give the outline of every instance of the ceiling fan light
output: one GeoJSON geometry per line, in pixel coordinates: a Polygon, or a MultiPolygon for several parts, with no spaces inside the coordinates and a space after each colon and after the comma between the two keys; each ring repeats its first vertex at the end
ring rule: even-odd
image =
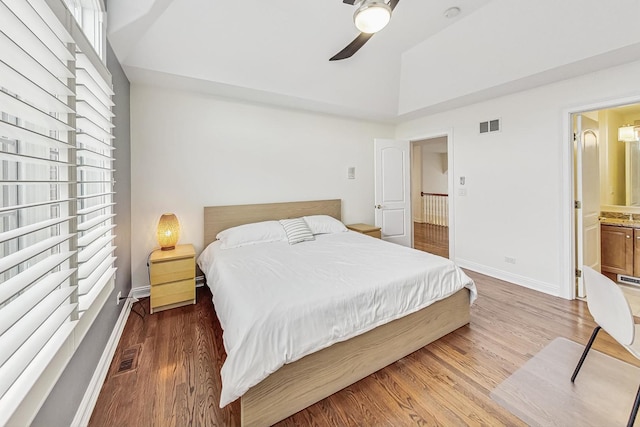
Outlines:
{"type": "Polygon", "coordinates": [[[391,9],[389,5],[380,1],[370,0],[372,1],[364,1],[354,14],[354,23],[358,30],[364,33],[375,33],[383,29],[389,22],[391,15],[391,9]]]}

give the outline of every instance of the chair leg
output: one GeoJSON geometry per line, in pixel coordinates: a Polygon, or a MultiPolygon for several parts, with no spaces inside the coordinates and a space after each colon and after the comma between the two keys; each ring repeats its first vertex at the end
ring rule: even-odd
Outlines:
{"type": "Polygon", "coordinates": [[[577,375],[582,366],[583,363],[598,333],[601,328],[600,326],[597,326],[593,331],[591,336],[577,365],[573,374],[571,378],[571,382],[574,382],[577,375]]]}
{"type": "Polygon", "coordinates": [[[631,413],[627,424],[627,427],[633,427],[639,407],[640,407],[640,387],[639,387],[631,413]]]}

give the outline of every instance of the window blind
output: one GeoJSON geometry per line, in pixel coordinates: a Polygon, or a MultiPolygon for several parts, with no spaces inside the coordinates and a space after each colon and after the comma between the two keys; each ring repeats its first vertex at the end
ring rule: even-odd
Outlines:
{"type": "Polygon", "coordinates": [[[95,65],[97,55],[81,51],[72,38],[71,23],[59,20],[44,0],[0,0],[0,425],[6,425],[68,339],[85,312],[98,305],[97,298],[114,276],[113,146],[112,125],[113,92],[102,64],[95,65]]]}
{"type": "Polygon", "coordinates": [[[76,99],[77,149],[77,186],[78,246],[79,312],[81,316],[90,306],[115,273],[114,263],[115,259],[112,242],[115,237],[112,232],[114,224],[113,201],[113,136],[112,111],[113,103],[111,98],[114,94],[109,84],[105,81],[86,55],[78,49],[76,53],[76,86],[83,89],[78,91],[76,99]]]}

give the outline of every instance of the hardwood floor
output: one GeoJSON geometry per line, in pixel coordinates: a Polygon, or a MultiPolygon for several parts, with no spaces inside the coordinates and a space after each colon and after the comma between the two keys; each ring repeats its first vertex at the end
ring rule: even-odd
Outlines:
{"type": "MultiPolygon", "coordinates": [[[[588,340],[594,325],[585,302],[563,300],[472,272],[467,273],[476,281],[480,296],[471,309],[471,323],[283,421],[278,426],[325,426],[484,425],[524,425],[521,421],[491,400],[489,393],[505,379],[556,337],[565,337],[583,344],[588,340]]],[[[91,419],[89,426],[230,426],[239,424],[239,405],[237,401],[222,409],[218,408],[220,388],[220,367],[225,358],[220,326],[213,308],[209,288],[198,288],[196,304],[141,317],[131,313],[91,419]],[[137,369],[116,375],[122,353],[136,345],[140,348],[137,369]]],[[[602,331],[594,345],[596,349],[639,366],[637,360],[602,331]]],[[[149,307],[147,298],[139,303],[149,307]]]]}
{"type": "Polygon", "coordinates": [[[449,228],[445,226],[439,226],[431,224],[421,223],[414,222],[414,248],[420,250],[441,256],[449,259],[449,228]]]}

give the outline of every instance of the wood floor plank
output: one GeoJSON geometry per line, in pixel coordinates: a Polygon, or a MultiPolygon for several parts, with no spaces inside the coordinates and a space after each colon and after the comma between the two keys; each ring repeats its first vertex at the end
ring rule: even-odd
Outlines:
{"type": "MultiPolygon", "coordinates": [[[[467,272],[477,283],[480,297],[471,309],[471,323],[281,422],[278,426],[333,426],[464,425],[521,426],[523,422],[491,400],[490,392],[555,338],[564,337],[583,344],[587,341],[595,325],[583,300],[567,301],[473,272],[467,272]]],[[[221,386],[220,369],[226,357],[220,325],[212,305],[209,288],[198,288],[196,304],[140,317],[133,313],[129,317],[90,422],[90,426],[239,426],[239,401],[222,408],[218,408],[221,386]],[[117,373],[120,354],[134,346],[139,346],[140,350],[137,368],[129,372],[117,373]]],[[[639,366],[639,362],[603,331],[594,344],[594,349],[639,366]]],[[[148,311],[148,299],[137,303],[148,311]]]]}

